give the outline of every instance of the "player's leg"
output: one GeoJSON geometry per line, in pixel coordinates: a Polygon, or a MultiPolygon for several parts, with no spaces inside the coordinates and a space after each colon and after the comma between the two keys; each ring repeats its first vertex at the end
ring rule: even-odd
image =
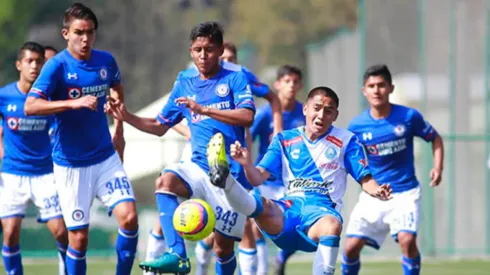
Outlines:
{"type": "Polygon", "coordinates": [[[211,233],[209,236],[202,240],[197,243],[195,247],[196,265],[196,275],[207,275],[208,273],[209,266],[213,252],[214,242],[214,233],[211,233]]]}
{"type": "Polygon", "coordinates": [[[2,255],[5,269],[7,274],[22,274],[23,272],[20,247],[19,245],[22,219],[25,215],[28,200],[30,199],[30,189],[28,181],[23,180],[23,177],[5,173],[0,173],[0,216],[3,229],[3,234],[2,255]]]}
{"type": "MultiPolygon", "coordinates": [[[[147,242],[146,253],[145,261],[152,261],[157,259],[162,256],[166,249],[165,241],[160,223],[157,217],[152,229],[150,230],[149,235],[147,242]]],[[[145,275],[152,275],[155,273],[149,272],[144,272],[145,275]]]]}
{"type": "Polygon", "coordinates": [[[357,275],[359,272],[361,264],[360,263],[360,254],[365,244],[365,239],[357,237],[347,237],[344,247],[344,251],[342,259],[341,268],[342,274],[347,275],[357,275]]]}
{"type": "Polygon", "coordinates": [[[339,219],[340,215],[327,215],[322,217],[313,224],[308,231],[307,234],[309,238],[318,244],[318,246],[313,265],[313,274],[333,275],[335,271],[335,267],[339,251],[340,235],[342,231],[342,224],[339,219]]]}
{"type": "Polygon", "coordinates": [[[269,266],[269,259],[267,242],[260,230],[255,223],[254,221],[252,224],[252,229],[255,240],[257,252],[257,274],[260,275],[264,275],[268,274],[269,266]]]}
{"type": "Polygon", "coordinates": [[[387,218],[390,225],[391,234],[400,245],[402,253],[402,266],[405,275],[416,275],[420,274],[421,266],[421,257],[416,242],[416,238],[418,230],[419,222],[420,187],[418,187],[395,195],[392,201],[394,202],[394,208],[387,218]]]}
{"type": "Polygon", "coordinates": [[[216,257],[215,270],[215,274],[220,275],[230,275],[234,274],[237,264],[236,258],[234,252],[234,246],[235,240],[230,238],[229,236],[226,236],[219,232],[215,232],[214,237],[214,252],[216,257]]]}
{"type": "Polygon", "coordinates": [[[239,262],[239,270],[241,275],[253,275],[257,274],[258,266],[258,261],[256,245],[255,237],[253,231],[253,227],[251,227],[256,225],[251,219],[247,219],[245,225],[244,234],[240,243],[239,244],[239,256],[238,254],[239,262]]]}
{"type": "Polygon", "coordinates": [[[32,192],[32,200],[39,210],[39,217],[38,221],[46,224],[56,241],[58,249],[59,269],[59,275],[67,274],[65,262],[66,262],[66,253],[68,246],[68,233],[63,219],[62,212],[59,202],[59,198],[56,189],[53,173],[43,175],[30,177],[30,184],[32,192]]]}

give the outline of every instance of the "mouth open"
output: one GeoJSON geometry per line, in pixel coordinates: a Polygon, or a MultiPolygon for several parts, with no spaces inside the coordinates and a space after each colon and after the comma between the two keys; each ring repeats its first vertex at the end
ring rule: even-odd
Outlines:
{"type": "Polygon", "coordinates": [[[315,121],[317,122],[314,122],[314,126],[315,125],[319,127],[323,127],[323,123],[319,121],[315,121]]]}

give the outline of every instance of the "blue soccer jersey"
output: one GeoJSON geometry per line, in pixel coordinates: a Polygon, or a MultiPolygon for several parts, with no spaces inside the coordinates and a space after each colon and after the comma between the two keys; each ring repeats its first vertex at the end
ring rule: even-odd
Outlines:
{"type": "Polygon", "coordinates": [[[333,208],[339,211],[342,205],[342,198],[346,190],[347,172],[359,183],[365,176],[370,174],[363,148],[354,134],[346,130],[331,126],[328,132],[313,142],[309,141],[304,132],[304,127],[283,131],[274,137],[265,155],[257,166],[277,177],[280,173],[283,181],[287,184],[286,197],[283,199],[293,199],[300,198],[312,205],[320,205],[333,208]]]}
{"type": "MultiPolygon", "coordinates": [[[[255,140],[258,138],[259,144],[257,162],[258,164],[265,154],[272,138],[273,132],[273,113],[270,104],[267,104],[258,109],[254,119],[254,123],[250,130],[251,131],[252,139],[255,140]]],[[[290,111],[283,111],[282,114],[284,130],[288,130],[305,125],[305,117],[303,114],[303,104],[297,101],[294,110],[290,111]]],[[[278,177],[272,177],[265,182],[264,185],[279,186],[283,186],[284,184],[279,174],[278,177]]]]}
{"type": "MultiPolygon", "coordinates": [[[[256,76],[249,70],[246,67],[236,64],[230,62],[222,61],[221,64],[224,69],[237,72],[241,72],[245,75],[250,86],[250,90],[252,94],[258,97],[264,97],[270,92],[269,87],[265,84],[260,82],[256,76]]],[[[196,66],[194,65],[185,70],[181,71],[179,74],[178,79],[181,78],[191,77],[198,76],[199,72],[196,66]]]]}
{"type": "Polygon", "coordinates": [[[393,104],[391,112],[387,118],[381,119],[374,119],[371,115],[369,109],[365,111],[351,121],[349,126],[349,130],[355,133],[364,145],[368,154],[369,163],[374,177],[380,184],[389,183],[394,192],[402,192],[419,186],[419,182],[416,178],[414,163],[414,137],[417,136],[428,142],[432,141],[438,134],[430,124],[426,122],[420,113],[414,109],[407,107],[393,104]]]}
{"type": "Polygon", "coordinates": [[[48,132],[52,119],[50,116],[38,116],[26,117],[24,114],[24,106],[27,96],[19,90],[16,81],[0,89],[0,114],[2,117],[4,152],[2,167],[2,171],[10,174],[27,176],[48,174],[53,172],[53,164],[51,156],[51,147],[48,132]]]}
{"type": "Polygon", "coordinates": [[[46,63],[28,95],[53,101],[60,100],[74,100],[84,96],[92,95],[98,98],[97,112],[86,108],[62,112],[55,115],[53,161],[60,166],[71,167],[80,167],[93,165],[102,162],[114,154],[115,150],[112,143],[107,120],[103,107],[110,88],[120,83],[120,73],[114,57],[108,52],[93,49],[89,60],[77,60],[65,49],[46,63]]]}
{"type": "MultiPolygon", "coordinates": [[[[221,68],[217,75],[210,79],[206,80],[202,80],[199,75],[192,77],[179,77],[174,86],[168,101],[157,117],[158,121],[163,124],[172,127],[178,123],[183,119],[187,119],[188,125],[191,132],[192,161],[199,165],[204,171],[208,172],[208,166],[206,154],[207,144],[213,135],[220,131],[223,135],[226,143],[225,147],[229,155],[229,146],[237,140],[243,144],[245,140],[245,127],[233,126],[206,116],[197,114],[188,109],[183,106],[178,106],[174,101],[180,97],[184,97],[192,99],[201,105],[205,107],[223,110],[230,110],[242,108],[246,108],[255,111],[255,107],[246,76],[242,73],[228,70],[221,68]]],[[[232,175],[236,177],[240,183],[248,188],[252,187],[245,180],[243,168],[240,165],[229,158],[232,175]]]]}

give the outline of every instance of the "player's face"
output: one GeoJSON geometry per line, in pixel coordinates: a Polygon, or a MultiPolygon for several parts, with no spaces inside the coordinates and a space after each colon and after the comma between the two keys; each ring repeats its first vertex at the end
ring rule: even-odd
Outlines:
{"type": "Polygon", "coordinates": [[[389,95],[393,92],[394,86],[390,84],[381,76],[372,76],[365,80],[363,89],[363,93],[370,105],[375,108],[384,106],[389,103],[389,95]]]}
{"type": "Polygon", "coordinates": [[[56,52],[52,50],[45,50],[45,61],[49,61],[48,60],[56,55],[56,52]]]}
{"type": "Polygon", "coordinates": [[[192,43],[190,49],[190,53],[193,60],[196,66],[201,74],[208,74],[216,70],[219,66],[220,57],[223,53],[223,46],[219,46],[218,44],[214,43],[207,37],[199,37],[194,41],[192,43]]]}
{"type": "Polygon", "coordinates": [[[224,49],[224,51],[221,57],[221,60],[232,63],[237,63],[237,57],[232,51],[228,49],[224,49]]]}
{"type": "Polygon", "coordinates": [[[306,130],[311,136],[316,138],[327,132],[333,122],[337,119],[338,113],[338,108],[335,102],[330,98],[322,94],[318,94],[309,99],[303,108],[303,112],[306,118],[306,130]]]}
{"type": "Polygon", "coordinates": [[[36,52],[25,50],[22,59],[16,61],[16,68],[20,73],[21,79],[30,83],[33,83],[38,77],[42,67],[44,63],[44,56],[36,52]]]}
{"type": "Polygon", "coordinates": [[[78,56],[83,59],[89,57],[93,45],[95,41],[95,37],[96,33],[94,23],[90,20],[78,19],[74,19],[71,23],[68,29],[63,28],[62,32],[63,36],[68,42],[68,48],[70,52],[78,56]]]}
{"type": "Polygon", "coordinates": [[[302,81],[299,75],[295,74],[286,74],[274,83],[274,87],[278,92],[279,97],[289,99],[287,100],[292,100],[296,99],[296,96],[298,92],[302,89],[302,81]]]}

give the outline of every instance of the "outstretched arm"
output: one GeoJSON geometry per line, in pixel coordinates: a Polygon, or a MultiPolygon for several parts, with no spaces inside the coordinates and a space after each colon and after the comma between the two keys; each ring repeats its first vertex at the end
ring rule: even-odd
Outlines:
{"type": "Polygon", "coordinates": [[[431,181],[430,186],[434,187],[439,185],[442,179],[443,164],[444,158],[444,149],[443,140],[441,136],[437,135],[432,142],[433,158],[433,167],[430,173],[431,181]]]}
{"type": "Polygon", "coordinates": [[[391,195],[392,191],[389,184],[385,184],[379,185],[370,174],[362,178],[360,183],[362,187],[363,191],[364,191],[370,195],[377,198],[381,200],[387,200],[391,198],[391,195]]]}
{"type": "Polygon", "coordinates": [[[282,110],[278,96],[273,92],[269,91],[264,98],[269,102],[271,107],[273,118],[273,124],[274,130],[273,134],[274,136],[280,132],[283,131],[283,125],[282,110]]]}
{"type": "Polygon", "coordinates": [[[247,149],[242,147],[240,143],[237,141],[230,146],[230,151],[231,157],[241,165],[242,165],[245,171],[246,176],[249,182],[254,186],[258,186],[267,180],[270,176],[269,172],[264,169],[260,167],[255,167],[252,163],[250,155],[247,149]]]}

